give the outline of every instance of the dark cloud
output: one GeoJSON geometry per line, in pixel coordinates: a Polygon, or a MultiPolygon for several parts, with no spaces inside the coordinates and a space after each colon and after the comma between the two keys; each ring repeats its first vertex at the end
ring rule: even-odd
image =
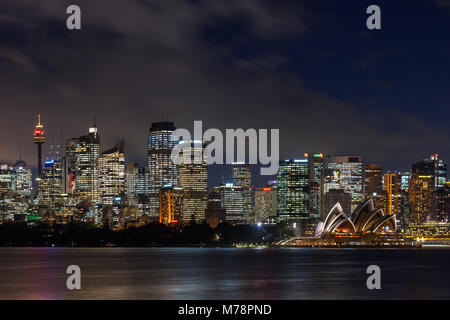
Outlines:
{"type": "MultiPolygon", "coordinates": [[[[0,160],[14,161],[22,151],[22,158],[35,165],[35,150],[31,135],[37,113],[41,113],[50,140],[59,138],[61,129],[65,138],[84,134],[96,115],[102,142],[102,148],[107,149],[123,136],[126,141],[126,152],[129,160],[145,163],[147,130],[152,121],[173,120],[177,126],[190,128],[194,120],[203,120],[205,128],[280,128],[282,157],[294,157],[309,151],[361,154],[370,161],[407,165],[442,147],[442,142],[449,139],[448,131],[438,129],[416,115],[397,112],[391,105],[360,105],[308,87],[301,71],[291,72],[292,58],[282,49],[284,44],[294,39],[308,39],[319,19],[310,2],[236,1],[77,1],[82,10],[82,31],[68,31],[65,27],[65,7],[74,2],[56,0],[36,1],[17,0],[1,5],[0,28],[0,99],[3,115],[0,119],[1,144],[0,160]]],[[[395,49],[366,54],[358,63],[372,66],[382,62],[386,56],[399,53],[395,49]]],[[[323,59],[335,57],[335,53],[327,49],[305,49],[305,55],[323,59]]]]}

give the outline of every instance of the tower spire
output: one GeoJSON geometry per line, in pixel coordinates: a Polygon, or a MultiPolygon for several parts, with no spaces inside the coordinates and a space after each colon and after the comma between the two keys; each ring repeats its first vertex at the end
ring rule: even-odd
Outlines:
{"type": "Polygon", "coordinates": [[[37,145],[38,149],[38,172],[40,178],[42,171],[42,144],[46,142],[45,131],[43,126],[41,123],[40,118],[40,114],[38,114],[38,123],[35,128],[33,138],[34,143],[37,145]]]}

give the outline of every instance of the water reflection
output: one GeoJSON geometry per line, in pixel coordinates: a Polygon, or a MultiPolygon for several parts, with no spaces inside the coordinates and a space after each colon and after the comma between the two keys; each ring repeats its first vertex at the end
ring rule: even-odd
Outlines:
{"type": "Polygon", "coordinates": [[[335,299],[374,298],[391,299],[450,298],[449,251],[444,249],[402,250],[350,250],[316,249],[263,249],[173,248],[0,248],[0,299],[335,299]],[[382,290],[369,291],[366,287],[366,267],[371,264],[380,265],[382,272],[382,290]],[[80,265],[82,272],[82,290],[69,291],[66,287],[66,267],[72,264],[80,265]]]}

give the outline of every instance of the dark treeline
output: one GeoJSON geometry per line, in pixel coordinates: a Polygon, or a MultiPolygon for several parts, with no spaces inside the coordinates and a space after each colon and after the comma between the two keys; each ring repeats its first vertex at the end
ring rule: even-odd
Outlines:
{"type": "Polygon", "coordinates": [[[196,246],[200,245],[213,246],[228,246],[236,243],[253,244],[270,244],[292,234],[285,224],[280,223],[275,225],[254,226],[248,225],[231,225],[227,223],[221,223],[214,230],[206,224],[198,224],[194,223],[184,226],[168,226],[158,223],[152,223],[139,227],[131,227],[116,231],[111,230],[106,227],[101,228],[88,223],[74,221],[67,224],[56,224],[52,226],[41,222],[35,224],[19,223],[7,223],[0,225],[0,246],[103,246],[107,245],[128,246],[196,246]]]}

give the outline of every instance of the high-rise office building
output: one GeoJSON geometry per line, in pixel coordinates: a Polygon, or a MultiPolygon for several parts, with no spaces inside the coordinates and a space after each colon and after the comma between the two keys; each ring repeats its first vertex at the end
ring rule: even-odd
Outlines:
{"type": "Polygon", "coordinates": [[[276,186],[267,186],[262,188],[257,188],[255,191],[255,222],[261,222],[269,218],[277,217],[277,209],[278,205],[277,200],[277,190],[276,186]]]}
{"type": "Polygon", "coordinates": [[[68,139],[66,142],[67,184],[67,193],[78,197],[82,199],[87,199],[96,203],[100,202],[99,183],[99,174],[98,161],[100,154],[100,137],[95,123],[94,126],[90,128],[88,134],[77,138],[68,139]]]}
{"type": "Polygon", "coordinates": [[[438,154],[436,153],[429,158],[412,165],[412,174],[409,183],[409,215],[410,217],[409,222],[412,224],[423,224],[423,223],[435,220],[441,220],[445,215],[442,211],[440,204],[442,203],[442,189],[445,185],[447,173],[447,168],[445,163],[440,159],[438,154]]]}
{"type": "Polygon", "coordinates": [[[278,217],[284,221],[294,221],[309,218],[309,163],[308,159],[296,159],[294,160],[288,160],[280,161],[277,176],[277,187],[278,217]]]}
{"type": "Polygon", "coordinates": [[[237,162],[233,163],[232,176],[233,183],[234,185],[242,188],[242,190],[244,201],[244,215],[245,219],[249,222],[254,220],[254,209],[253,211],[254,205],[254,194],[252,185],[251,166],[250,164],[237,162]]]}
{"type": "Polygon", "coordinates": [[[149,190],[149,177],[148,168],[146,167],[139,167],[138,170],[137,192],[138,196],[148,196],[149,190]]]}
{"type": "Polygon", "coordinates": [[[389,215],[396,214],[397,217],[400,217],[402,212],[401,175],[400,173],[394,170],[395,171],[390,171],[386,172],[383,176],[383,187],[385,195],[384,204],[384,213],[389,215]]]}
{"type": "Polygon", "coordinates": [[[450,223],[450,182],[445,182],[444,187],[438,188],[434,191],[434,203],[432,221],[439,223],[450,223]]]}
{"type": "Polygon", "coordinates": [[[383,210],[385,214],[389,215],[396,214],[397,225],[401,228],[406,228],[408,223],[408,190],[402,190],[402,182],[403,174],[395,170],[386,172],[383,176],[383,192],[381,196],[376,198],[382,199],[381,203],[383,210]]]}
{"type": "Polygon", "coordinates": [[[339,186],[332,188],[337,189],[341,189],[348,193],[350,193],[352,198],[352,212],[358,206],[363,199],[362,176],[362,158],[359,156],[327,156],[327,168],[333,170],[339,170],[340,175],[339,178],[339,186]]]}
{"type": "Polygon", "coordinates": [[[443,161],[443,160],[439,158],[439,154],[435,153],[436,154],[431,155],[428,161],[428,162],[432,163],[433,171],[434,185],[434,189],[443,188],[445,184],[447,176],[447,166],[443,161]]]}
{"type": "Polygon", "coordinates": [[[233,222],[245,222],[244,209],[244,200],[242,187],[234,186],[234,183],[227,183],[222,185],[214,187],[213,191],[219,193],[223,209],[225,209],[226,220],[233,222]]]}
{"type": "Polygon", "coordinates": [[[125,170],[124,147],[124,141],[122,140],[112,148],[103,152],[100,156],[98,161],[99,177],[99,189],[102,205],[112,205],[114,202],[121,201],[125,194],[125,176],[126,178],[125,170]]]}
{"type": "Polygon", "coordinates": [[[167,186],[160,189],[159,198],[159,222],[164,224],[179,223],[183,215],[183,190],[181,187],[167,186]]]}
{"type": "Polygon", "coordinates": [[[382,166],[378,164],[366,164],[364,167],[364,194],[366,198],[375,197],[381,194],[383,189],[382,183],[383,179],[382,166]]]}
{"type": "Polygon", "coordinates": [[[324,159],[322,153],[308,153],[304,155],[308,159],[309,165],[309,192],[310,190],[309,198],[310,202],[309,209],[309,214],[311,218],[319,219],[321,217],[322,207],[322,203],[324,192],[324,159]]]}
{"type": "MultiPolygon", "coordinates": [[[[324,171],[324,185],[323,190],[324,188],[324,194],[328,192],[329,190],[334,189],[340,189],[341,187],[340,178],[341,180],[341,174],[339,169],[330,169],[326,168],[324,171]]],[[[323,212],[326,210],[323,210],[322,215],[329,213],[327,212],[323,212]]]]}
{"type": "Polygon", "coordinates": [[[411,175],[411,173],[409,172],[402,172],[400,173],[401,177],[401,190],[403,191],[407,191],[409,188],[409,182],[411,175]]]}
{"type": "Polygon", "coordinates": [[[1,164],[0,167],[0,182],[2,185],[3,190],[4,188],[4,192],[6,192],[13,189],[14,175],[12,171],[12,168],[7,164],[1,164]]]}
{"type": "Polygon", "coordinates": [[[148,157],[149,179],[149,200],[150,216],[159,216],[159,190],[163,187],[167,185],[175,186],[178,185],[178,168],[176,164],[171,161],[171,153],[173,148],[177,142],[173,135],[173,131],[176,129],[173,122],[154,122],[149,130],[148,141],[148,157]]]}
{"type": "Polygon", "coordinates": [[[339,189],[330,189],[325,193],[324,197],[323,206],[323,212],[325,212],[325,216],[327,215],[334,206],[338,201],[346,215],[350,215],[351,211],[351,194],[344,191],[345,190],[339,189]]]}
{"type": "Polygon", "coordinates": [[[204,145],[202,141],[179,141],[183,146],[180,153],[181,158],[181,162],[179,166],[179,184],[183,189],[184,194],[183,201],[183,214],[182,221],[185,222],[193,221],[202,222],[205,218],[205,211],[207,204],[207,168],[206,159],[203,158],[203,153],[204,145]]]}
{"type": "Polygon", "coordinates": [[[62,155],[60,154],[59,146],[55,146],[51,145],[49,155],[45,161],[44,166],[39,182],[39,204],[46,206],[52,206],[60,203],[62,199],[62,195],[64,194],[64,178],[65,168],[62,155]]]}
{"type": "Polygon", "coordinates": [[[32,171],[30,167],[24,161],[20,160],[16,162],[12,168],[14,174],[13,189],[16,193],[23,196],[29,196],[32,190],[32,171]]]}
{"type": "Polygon", "coordinates": [[[409,183],[409,224],[422,224],[428,221],[431,217],[433,207],[434,183],[435,185],[434,172],[434,166],[427,161],[423,161],[412,165],[412,174],[409,183]]]}
{"type": "Polygon", "coordinates": [[[139,165],[136,163],[126,163],[126,193],[129,205],[130,204],[137,204],[138,202],[138,194],[139,172],[139,165]]]}

